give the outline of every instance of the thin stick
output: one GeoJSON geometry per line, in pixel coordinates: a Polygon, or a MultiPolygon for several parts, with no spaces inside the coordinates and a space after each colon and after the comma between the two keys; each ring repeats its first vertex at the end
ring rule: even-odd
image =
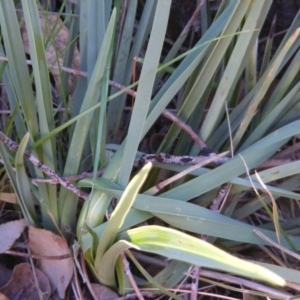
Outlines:
{"type": "Polygon", "coordinates": [[[145,154],[138,159],[135,163],[138,167],[139,164],[140,166],[145,164],[148,162],[150,162],[155,165],[155,164],[160,163],[168,164],[183,165],[193,165],[201,166],[204,164],[214,163],[214,165],[220,165],[225,163],[231,158],[225,157],[223,157],[229,153],[229,151],[218,154],[212,153],[208,154],[210,155],[192,156],[177,156],[171,155],[164,153],[160,153],[156,155],[154,154],[145,154]]]}
{"type": "MultiPolygon", "coordinates": [[[[64,179],[69,182],[81,180],[87,178],[92,178],[94,174],[93,172],[84,172],[78,175],[74,175],[65,177],[61,177],[64,179]]],[[[35,178],[37,179],[32,179],[32,182],[35,183],[43,183],[58,184],[58,182],[53,180],[54,179],[43,179],[35,178]]],[[[100,177],[104,172],[105,170],[104,168],[102,169],[97,171],[96,176],[96,177],[100,177]]]]}
{"type": "MultiPolygon", "coordinates": [[[[137,296],[136,295],[135,293],[130,293],[132,294],[127,294],[122,297],[115,299],[118,300],[135,300],[137,296]]],[[[156,293],[154,293],[146,291],[141,291],[141,294],[146,297],[149,298],[154,298],[158,299],[158,294],[156,293]]]]}
{"type": "Polygon", "coordinates": [[[194,266],[192,272],[192,276],[191,291],[190,300],[197,300],[198,287],[200,267],[198,266],[194,266]]]}
{"type": "Polygon", "coordinates": [[[129,267],[129,264],[123,251],[121,254],[121,257],[125,271],[126,274],[139,300],[145,300],[138,287],[134,279],[129,267]]]}
{"type": "Polygon", "coordinates": [[[72,291],[74,295],[74,298],[77,300],[82,300],[82,298],[78,293],[77,287],[76,286],[76,282],[75,284],[74,280],[72,280],[71,285],[72,291]]]}
{"type": "MultiPolygon", "coordinates": [[[[28,159],[31,162],[39,169],[47,175],[53,180],[57,182],[67,189],[69,190],[76,195],[84,199],[85,200],[87,200],[89,196],[90,195],[80,190],[74,185],[68,182],[63,178],[62,178],[51,169],[47,166],[42,163],[34,156],[29,152],[25,150],[24,153],[24,157],[28,159]]],[[[6,144],[9,149],[14,152],[18,151],[19,147],[17,143],[16,143],[6,136],[0,131],[0,141],[1,141],[5,144],[6,144]]]]}
{"type": "MultiPolygon", "coordinates": [[[[202,270],[201,273],[201,277],[206,277],[211,278],[215,280],[223,281],[236,284],[249,288],[254,289],[263,293],[272,295],[273,297],[277,297],[285,299],[289,299],[289,297],[292,297],[292,294],[288,293],[284,291],[278,290],[272,287],[268,287],[268,286],[245,279],[241,278],[231,275],[224,274],[219,272],[207,270],[202,270]]],[[[211,283],[211,281],[208,282],[211,283]]]]}
{"type": "Polygon", "coordinates": [[[269,159],[257,166],[257,169],[265,169],[272,168],[278,166],[279,166],[290,163],[294,161],[293,159],[271,159],[273,158],[269,159]]]}
{"type": "Polygon", "coordinates": [[[287,254],[297,259],[298,260],[300,260],[300,255],[299,255],[292,251],[279,244],[275,242],[260,231],[256,229],[254,229],[253,232],[263,240],[267,242],[278,249],[287,254]]]}
{"type": "Polygon", "coordinates": [[[83,253],[81,251],[80,256],[81,268],[84,273],[85,277],[85,283],[86,283],[88,288],[91,295],[94,300],[98,300],[99,299],[95,293],[88,276],[87,271],[87,270],[83,253]]]}
{"type": "MultiPolygon", "coordinates": [[[[162,110],[162,115],[174,123],[191,137],[200,148],[207,148],[207,146],[200,138],[197,134],[197,133],[193,131],[193,129],[182,121],[176,116],[166,109],[162,110]]],[[[122,85],[112,81],[109,81],[109,84],[121,90],[126,89],[126,87],[122,85]]],[[[125,92],[135,98],[137,93],[133,90],[128,89],[125,92]]]]}
{"type": "Polygon", "coordinates": [[[286,266],[286,264],[274,253],[268,248],[266,246],[258,245],[259,248],[263,251],[273,260],[280,266],[285,268],[286,266]]]}
{"type": "Polygon", "coordinates": [[[29,246],[27,244],[26,246],[27,250],[29,257],[28,255],[29,260],[32,273],[35,285],[36,285],[39,296],[39,297],[41,300],[43,296],[42,293],[41,289],[39,285],[39,281],[38,281],[35,267],[33,261],[31,251],[29,246]]]}
{"type": "Polygon", "coordinates": [[[185,35],[187,35],[197,18],[203,5],[205,4],[205,0],[202,0],[198,5],[195,10],[192,16],[181,33],[180,36],[181,37],[185,35]]]}
{"type": "Polygon", "coordinates": [[[75,240],[72,246],[72,249],[73,259],[75,263],[74,268],[77,267],[78,272],[80,275],[83,283],[86,283],[87,280],[87,278],[88,280],[86,271],[85,273],[79,262],[78,257],[83,258],[81,257],[82,251],[81,252],[80,247],[77,241],[75,240]]]}
{"type": "Polygon", "coordinates": [[[80,284],[77,272],[76,273],[76,269],[74,266],[74,273],[72,283],[72,287],[74,291],[77,295],[80,300],[83,300],[84,299],[82,294],[82,290],[80,284]]]}
{"type": "Polygon", "coordinates": [[[210,207],[211,210],[216,212],[220,212],[220,205],[223,199],[224,199],[228,192],[230,187],[230,184],[228,183],[224,184],[223,184],[219,190],[217,195],[212,202],[212,203],[210,207]]]}
{"type": "Polygon", "coordinates": [[[212,157],[203,157],[203,160],[201,161],[197,164],[190,167],[175,175],[170,178],[167,179],[162,182],[161,182],[154,187],[147,191],[148,193],[151,189],[151,191],[156,193],[168,185],[181,178],[196,170],[201,167],[220,159],[222,157],[228,154],[230,152],[225,152],[223,153],[222,153],[212,157]]]}
{"type": "Polygon", "coordinates": [[[55,256],[42,256],[44,255],[31,254],[20,252],[9,250],[8,250],[4,252],[6,254],[23,257],[36,259],[43,260],[61,260],[70,258],[70,254],[67,254],[55,256]]]}
{"type": "Polygon", "coordinates": [[[189,135],[200,148],[207,148],[207,146],[193,130],[190,126],[186,124],[182,121],[176,116],[167,110],[165,108],[162,112],[162,115],[173,122],[179,127],[187,133],[189,134],[189,135]]]}

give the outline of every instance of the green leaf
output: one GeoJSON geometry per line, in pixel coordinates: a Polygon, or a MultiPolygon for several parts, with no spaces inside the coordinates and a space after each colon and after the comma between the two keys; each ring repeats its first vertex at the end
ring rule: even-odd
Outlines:
{"type": "Polygon", "coordinates": [[[117,237],[120,241],[124,239],[131,243],[140,250],[187,262],[191,264],[195,264],[200,266],[232,273],[247,277],[252,279],[264,281],[274,285],[285,286],[285,280],[272,271],[253,263],[237,258],[214,246],[209,243],[173,229],[156,226],[145,226],[129,230],[126,232],[121,234],[117,237]]]}
{"type": "MultiPolygon", "coordinates": [[[[18,101],[22,107],[23,117],[25,120],[32,139],[35,140],[39,135],[38,129],[39,129],[37,116],[35,106],[35,99],[31,85],[30,77],[27,64],[22,41],[14,4],[12,0],[5,1],[0,1],[0,18],[1,30],[6,53],[9,63],[9,70],[12,81],[11,83],[15,90],[18,101]]],[[[14,110],[14,107],[10,108],[14,110]]]]}
{"type": "MultiPolygon", "coordinates": [[[[136,44],[141,43],[142,39],[137,37],[132,40],[134,29],[135,19],[138,0],[129,0],[127,7],[126,16],[124,22],[124,24],[120,22],[118,26],[120,28],[124,26],[120,37],[119,38],[119,44],[116,45],[116,51],[117,51],[113,76],[113,81],[127,85],[129,84],[132,77],[132,59],[134,58],[129,55],[130,49],[132,47],[132,56],[137,56],[141,46],[137,48],[136,44]]],[[[116,142],[120,124],[123,118],[123,111],[126,100],[126,95],[124,94],[113,101],[110,102],[108,106],[107,117],[107,124],[108,142],[116,142]]],[[[141,20],[137,29],[139,32],[146,28],[141,20]]],[[[119,91],[117,89],[112,87],[111,90],[111,95],[119,91]]],[[[153,5],[156,3],[149,1],[147,5],[153,5]]]]}
{"type": "MultiPolygon", "coordinates": [[[[297,39],[300,34],[300,29],[295,32],[295,33],[288,41],[284,47],[283,47],[278,55],[271,64],[270,64],[265,73],[260,79],[255,89],[255,93],[248,107],[242,122],[241,122],[235,135],[233,139],[233,143],[236,147],[243,137],[245,132],[253,117],[255,116],[258,106],[263,99],[266,93],[282,65],[282,61],[297,39]]],[[[250,144],[246,143],[241,149],[245,149],[250,144]]]]}
{"type": "MultiPolygon", "coordinates": [[[[200,132],[201,137],[206,141],[213,131],[221,119],[221,114],[224,114],[224,103],[225,101],[229,102],[233,90],[240,75],[244,68],[245,62],[251,50],[254,46],[257,37],[260,32],[256,29],[261,27],[271,3],[272,2],[260,1],[256,1],[249,7],[245,6],[246,10],[248,7],[245,23],[238,38],[229,60],[225,71],[222,77],[213,101],[209,108],[208,112],[200,132]]],[[[245,1],[242,2],[245,5],[245,1]]]]}
{"type": "Polygon", "coordinates": [[[95,260],[95,267],[97,270],[101,268],[101,264],[102,258],[104,254],[112,245],[118,231],[122,225],[126,216],[132,205],[138,192],[145,180],[151,168],[151,163],[147,163],[141,170],[130,182],[126,188],[116,208],[113,212],[101,237],[99,243],[95,260]]]}
{"type": "Polygon", "coordinates": [[[130,248],[132,248],[139,249],[135,245],[124,240],[120,240],[113,244],[109,249],[104,255],[101,260],[101,266],[100,264],[98,268],[95,268],[97,273],[97,276],[100,282],[106,285],[114,287],[116,286],[115,271],[115,265],[120,253],[130,248]]]}
{"type": "Polygon", "coordinates": [[[162,47],[164,42],[166,29],[168,22],[168,18],[171,2],[170,0],[163,1],[158,1],[157,4],[154,20],[148,44],[144,62],[140,77],[138,89],[127,135],[119,178],[119,183],[125,187],[129,179],[132,167],[136,154],[139,145],[141,140],[145,122],[147,115],[152,93],[153,87],[155,80],[156,72],[161,54],[162,47]]]}
{"type": "MultiPolygon", "coordinates": [[[[200,206],[178,200],[158,196],[138,195],[133,205],[138,211],[131,209],[125,220],[124,225],[120,230],[125,230],[148,219],[154,215],[160,218],[171,225],[181,229],[193,232],[235,241],[257,244],[267,244],[252,232],[256,227],[241,222],[224,215],[215,212],[200,206]]],[[[95,189],[100,188],[101,191],[106,193],[113,197],[120,198],[122,194],[119,186],[113,185],[100,180],[96,182],[95,189]]],[[[90,238],[85,234],[82,241],[84,251],[91,247],[90,238]]],[[[276,241],[276,237],[273,231],[261,229],[266,236],[276,241]]],[[[104,229],[107,224],[104,224],[94,229],[98,236],[101,236],[104,229]]],[[[295,236],[290,235],[289,238],[297,248],[300,244],[300,240],[295,236]]],[[[282,244],[290,249],[290,245],[283,239],[282,244]]],[[[252,212],[251,207],[246,207],[245,212],[249,210],[252,212]]],[[[87,179],[82,182],[91,182],[87,179]]],[[[259,207],[257,209],[261,207],[261,203],[258,202],[259,207]]],[[[84,184],[82,186],[90,186],[84,184]]]]}
{"type": "MultiPolygon", "coordinates": [[[[36,93],[36,100],[39,123],[38,129],[40,133],[40,136],[44,136],[54,129],[54,122],[52,96],[51,92],[48,67],[45,55],[44,40],[40,22],[40,18],[37,6],[34,1],[26,1],[22,0],[22,5],[30,50],[30,55],[32,63],[36,93]]],[[[46,204],[41,207],[43,218],[44,227],[49,229],[54,230],[53,221],[48,213],[50,211],[57,224],[59,222],[57,198],[57,185],[50,185],[40,184],[38,185],[40,196],[46,204]]],[[[50,140],[46,140],[42,145],[40,152],[38,148],[38,159],[53,170],[55,170],[57,165],[55,152],[56,146],[55,139],[51,138],[50,140]]],[[[42,178],[46,176],[39,170],[36,169],[36,173],[38,177],[42,178]]]]}
{"type": "Polygon", "coordinates": [[[300,133],[300,121],[295,121],[281,128],[265,137],[240,153],[241,157],[236,156],[228,162],[218,167],[203,175],[189,181],[169,191],[162,194],[163,197],[186,200],[189,200],[217,187],[222,185],[224,183],[228,182],[234,178],[243,174],[247,171],[244,162],[246,163],[248,169],[252,169],[264,161],[277,151],[282,145],[286,143],[288,139],[297,134],[300,133]]]}
{"type": "Polygon", "coordinates": [[[18,193],[20,197],[19,202],[20,207],[25,219],[26,219],[27,224],[34,226],[38,225],[37,219],[34,206],[34,201],[31,190],[28,177],[25,170],[24,161],[24,152],[26,148],[29,138],[29,133],[27,133],[22,140],[19,146],[18,150],[16,154],[16,181],[17,185],[18,193]]]}
{"type": "MultiPolygon", "coordinates": [[[[116,17],[116,10],[113,10],[106,32],[97,61],[86,92],[81,108],[81,112],[86,110],[99,101],[100,97],[99,85],[102,79],[106,74],[108,65],[110,65],[111,52],[111,44],[113,41],[116,17]]],[[[64,172],[65,176],[76,174],[78,173],[82,157],[92,118],[90,115],[86,115],[79,119],[73,132],[66,161],[64,172]]],[[[59,196],[59,209],[61,216],[61,224],[70,224],[70,226],[74,226],[77,206],[77,197],[64,189],[62,189],[59,196]]],[[[66,228],[62,228],[63,232],[66,228]]]]}

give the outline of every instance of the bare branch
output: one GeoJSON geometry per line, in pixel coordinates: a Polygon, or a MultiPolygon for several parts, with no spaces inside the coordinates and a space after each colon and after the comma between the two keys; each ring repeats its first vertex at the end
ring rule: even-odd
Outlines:
{"type": "MultiPolygon", "coordinates": [[[[68,182],[66,179],[62,178],[51,169],[47,166],[42,163],[34,156],[30,153],[30,152],[26,151],[24,153],[24,157],[28,159],[31,162],[39,169],[53,180],[72,192],[73,193],[78,196],[84,199],[85,200],[87,200],[89,196],[88,194],[80,190],[74,185],[68,182]]],[[[17,144],[9,138],[6,136],[0,131],[0,141],[7,145],[7,146],[11,151],[16,152],[19,148],[18,144],[17,144]]]]}

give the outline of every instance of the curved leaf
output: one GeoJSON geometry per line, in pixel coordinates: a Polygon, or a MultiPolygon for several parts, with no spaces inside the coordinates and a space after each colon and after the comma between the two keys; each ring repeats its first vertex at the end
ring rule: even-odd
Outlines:
{"type": "Polygon", "coordinates": [[[29,133],[27,133],[22,140],[19,146],[16,156],[16,179],[18,191],[19,196],[20,196],[18,205],[19,204],[22,212],[27,223],[29,225],[37,226],[38,222],[37,221],[34,205],[34,199],[33,199],[28,178],[25,170],[24,161],[24,152],[26,148],[29,138],[29,133]]]}
{"type": "Polygon", "coordinates": [[[130,182],[126,188],[116,208],[112,214],[102,235],[100,239],[95,260],[95,268],[98,269],[101,267],[102,258],[106,250],[111,247],[117,233],[119,229],[122,225],[126,216],[132,205],[138,192],[145,180],[151,168],[152,164],[148,162],[141,170],[130,182]]]}
{"type": "Polygon", "coordinates": [[[129,230],[124,233],[119,235],[118,239],[122,240],[123,239],[127,240],[141,250],[152,253],[198,265],[204,267],[220,270],[251,278],[257,280],[261,280],[272,284],[281,286],[285,285],[285,280],[272,271],[253,263],[237,258],[214,246],[209,243],[173,229],[156,226],[145,226],[135,229],[129,230]]]}

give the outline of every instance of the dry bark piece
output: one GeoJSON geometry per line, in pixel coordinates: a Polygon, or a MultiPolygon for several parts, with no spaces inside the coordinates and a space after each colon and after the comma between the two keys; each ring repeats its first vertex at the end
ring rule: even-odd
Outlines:
{"type": "Polygon", "coordinates": [[[23,219],[21,220],[13,221],[5,223],[1,225],[0,226],[0,242],[1,240],[0,247],[0,253],[4,253],[5,251],[9,250],[12,245],[14,244],[15,240],[19,238],[19,237],[23,231],[26,225],[25,220],[23,219]]]}
{"type": "MultiPolygon", "coordinates": [[[[59,256],[69,254],[70,252],[68,245],[65,240],[60,236],[56,235],[48,230],[35,228],[31,226],[29,228],[28,245],[32,254],[43,256],[59,256]]],[[[39,259],[37,262],[37,267],[48,277],[53,293],[56,289],[60,298],[63,299],[65,298],[65,292],[70,282],[73,275],[73,260],[69,257],[61,260],[39,259]]]]}
{"type": "Polygon", "coordinates": [[[50,297],[51,291],[49,281],[45,275],[39,270],[35,268],[36,277],[38,282],[38,286],[37,286],[32,272],[31,267],[28,263],[22,263],[17,265],[14,269],[12,277],[10,281],[5,286],[0,289],[1,294],[2,293],[10,299],[36,300],[40,300],[40,296],[38,290],[43,294],[44,298],[50,297]]]}

